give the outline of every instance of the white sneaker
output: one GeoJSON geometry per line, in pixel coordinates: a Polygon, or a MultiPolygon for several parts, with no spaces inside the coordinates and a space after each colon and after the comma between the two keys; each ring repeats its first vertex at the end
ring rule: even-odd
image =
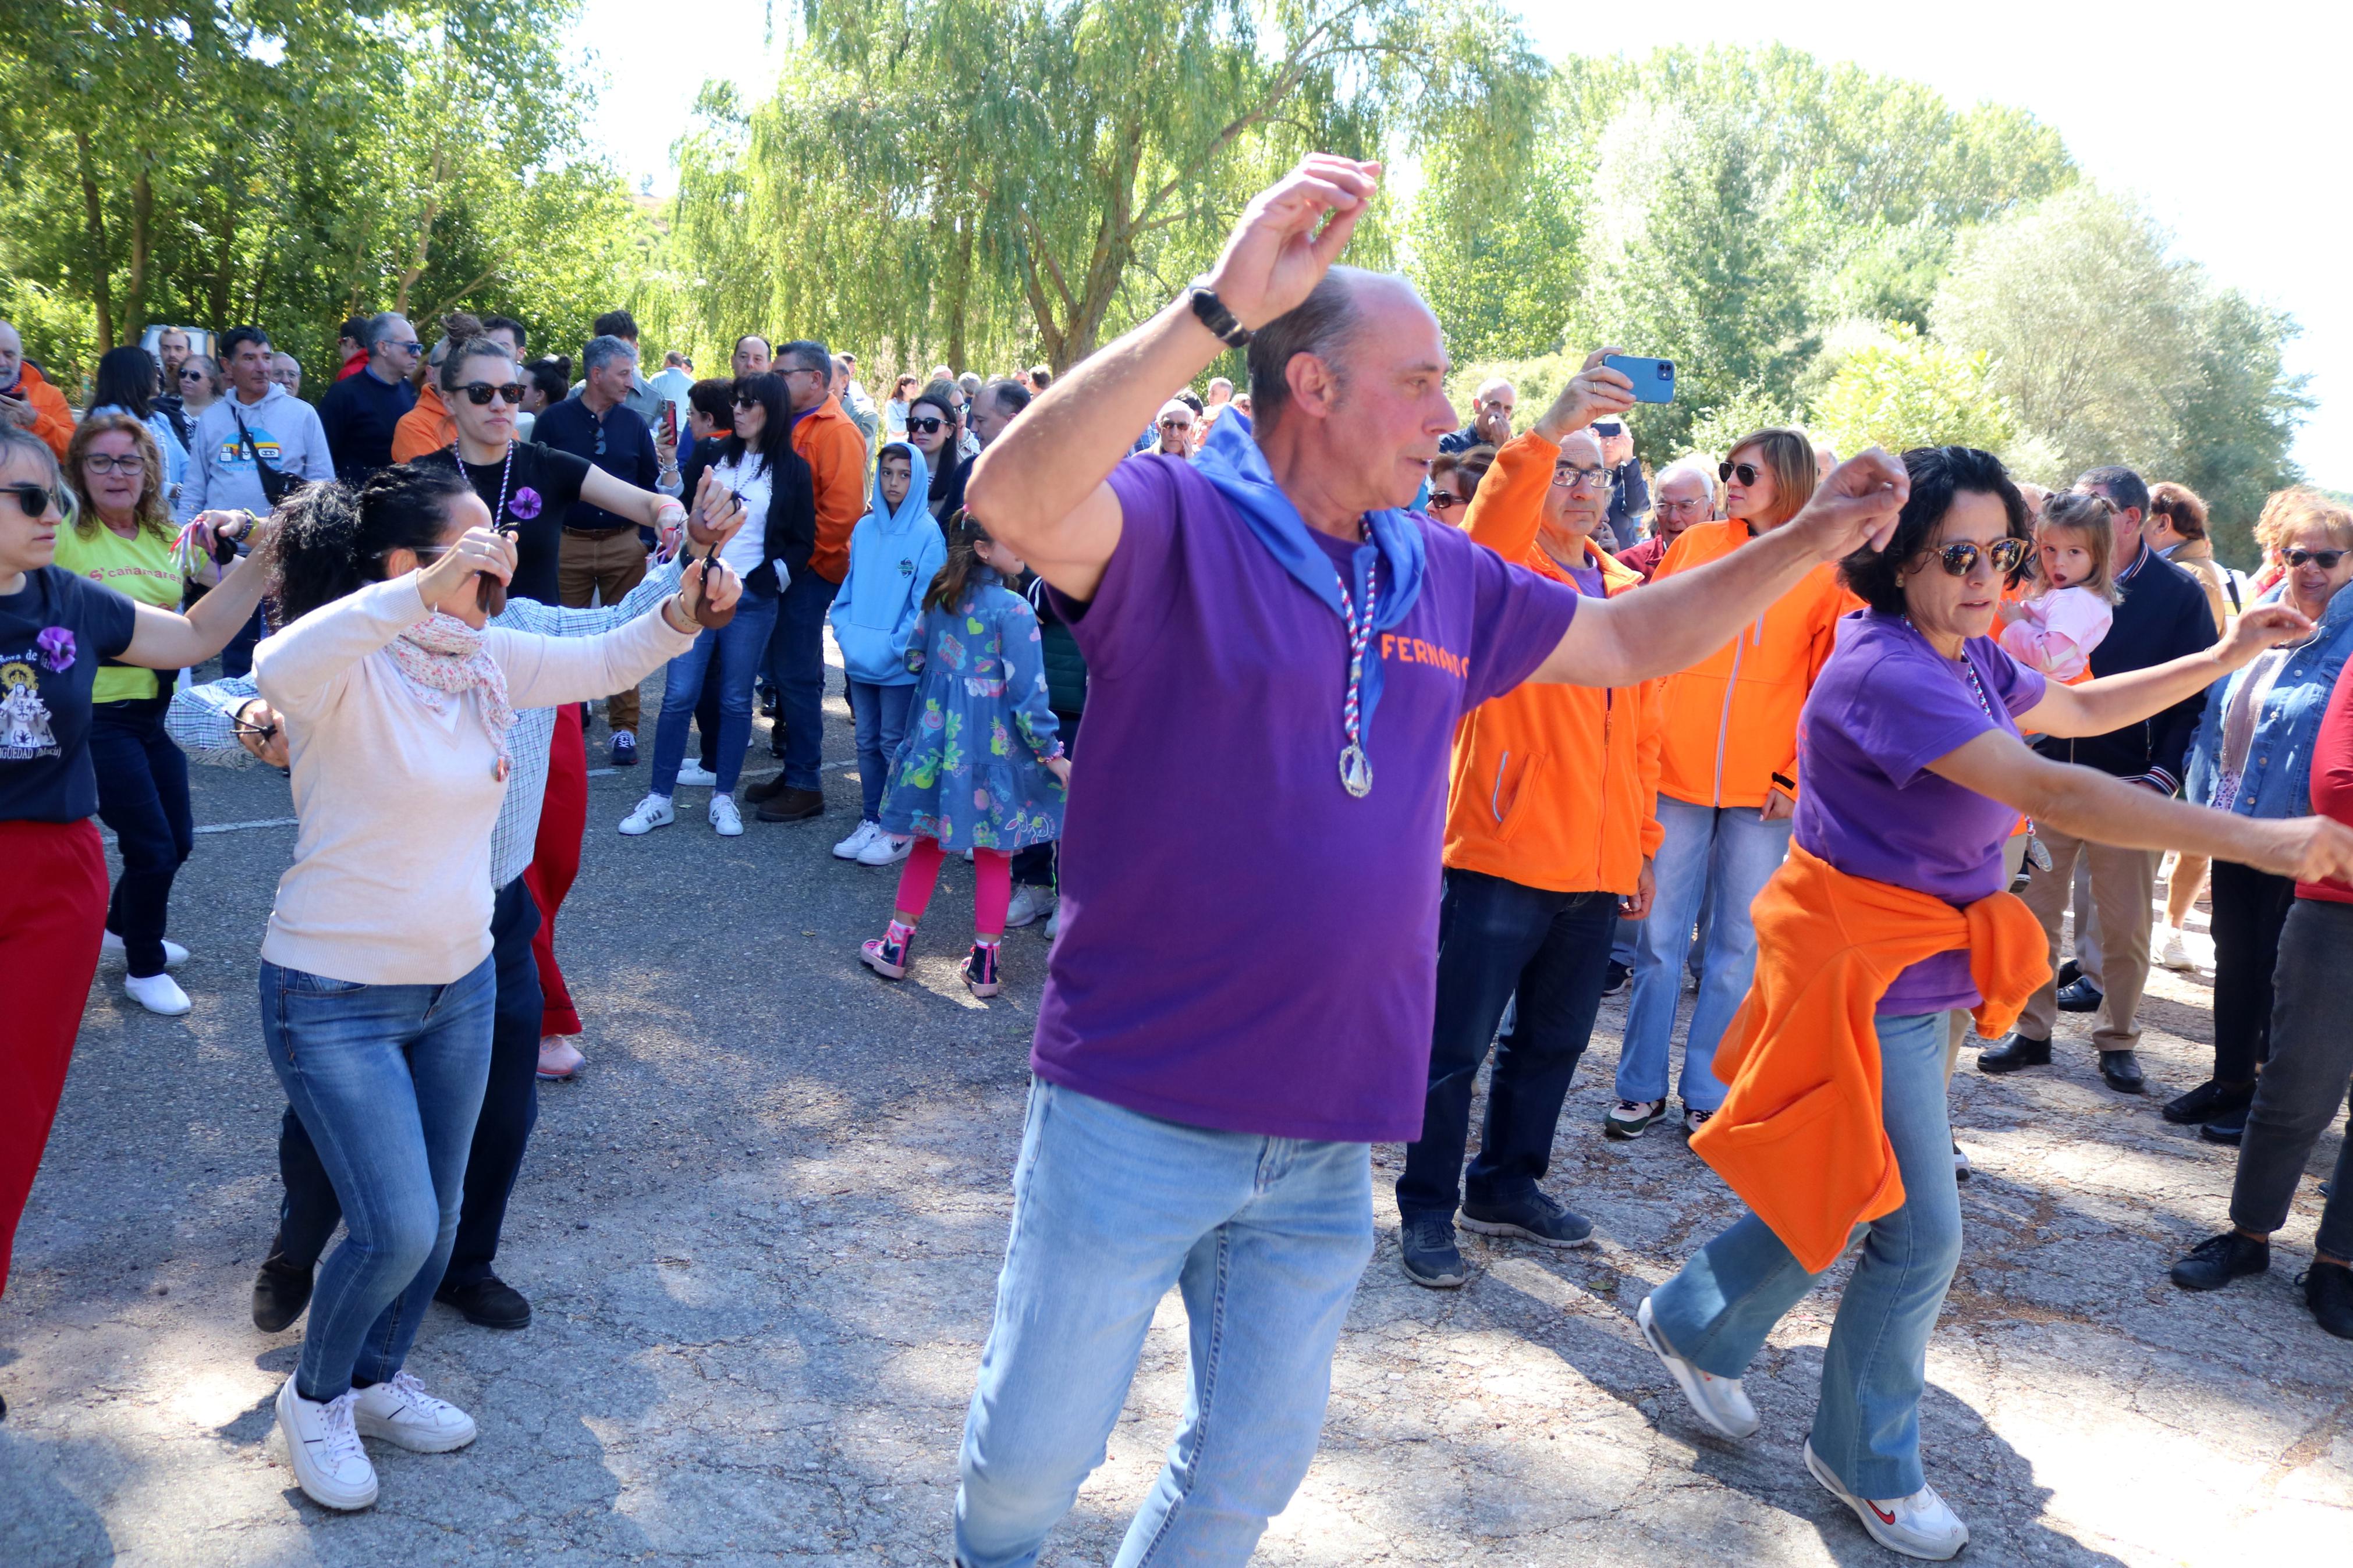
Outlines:
{"type": "Polygon", "coordinates": [[[168,973],[144,977],[125,976],[124,991],[149,1012],[164,1016],[181,1016],[192,1011],[193,1002],[168,973]]]}
{"type": "Polygon", "coordinates": [[[707,788],[715,787],[718,782],[717,775],[701,765],[698,761],[682,763],[675,781],[676,785],[685,787],[707,788]]]}
{"type": "Polygon", "coordinates": [[[1058,896],[1052,889],[1025,885],[1015,889],[1009,901],[1006,921],[1008,929],[1022,927],[1031,924],[1050,913],[1058,903],[1058,896]]]}
{"type": "Polygon", "coordinates": [[[881,832],[879,823],[862,819],[849,836],[833,846],[831,853],[834,857],[847,860],[856,860],[862,850],[881,832]]]}
{"type": "Polygon", "coordinates": [[[1969,1532],[1933,1488],[1926,1485],[1909,1496],[1893,1500],[1865,1500],[1850,1493],[1817,1456],[1808,1440],[1804,1451],[1807,1468],[1825,1489],[1848,1505],[1875,1541],[1891,1551],[1921,1560],[1944,1561],[1953,1558],[1968,1543],[1969,1532]]]}
{"type": "Polygon", "coordinates": [[[2187,933],[2170,925],[2163,925],[2156,931],[2154,944],[2158,953],[2158,962],[2165,968],[2179,972],[2193,972],[2199,968],[2199,963],[2189,945],[2187,933]]]}
{"type": "Polygon", "coordinates": [[[883,867],[904,860],[912,851],[913,837],[894,836],[879,830],[874,837],[856,856],[857,863],[870,867],[883,867]]]}
{"type": "Polygon", "coordinates": [[[1058,900],[1057,908],[1047,919],[1044,928],[1044,933],[1050,943],[1059,936],[1059,921],[1060,912],[1058,900]]]}
{"type": "Polygon", "coordinates": [[[383,1439],[417,1453],[450,1452],[472,1443],[477,1436],[476,1423],[466,1412],[427,1393],[414,1374],[403,1370],[388,1381],[359,1391],[353,1410],[355,1427],[360,1436],[383,1439]]]}
{"type": "Polygon", "coordinates": [[[649,793],[618,826],[618,831],[625,836],[641,836],[659,826],[668,826],[675,822],[675,813],[670,797],[649,793]]]}
{"type": "Polygon", "coordinates": [[[285,1439],[290,1463],[301,1489],[322,1507],[348,1511],[372,1507],[378,1496],[377,1478],[363,1447],[353,1419],[360,1391],[354,1389],[330,1402],[317,1403],[303,1398],[296,1392],[294,1377],[289,1375],[276,1400],[277,1424],[285,1439]]]}
{"type": "Polygon", "coordinates": [[[1656,1326],[1650,1298],[1646,1297],[1637,1310],[1638,1324],[1643,1339],[1672,1374],[1694,1410],[1709,1427],[1725,1436],[1737,1440],[1751,1436],[1761,1423],[1738,1378],[1726,1379],[1706,1373],[1676,1354],[1656,1326]]]}
{"type": "Polygon", "coordinates": [[[744,832],[738,806],[732,795],[714,794],[709,804],[707,816],[714,831],[722,837],[740,837],[744,832]]]}
{"type": "MultiPolygon", "coordinates": [[[[122,961],[128,954],[124,939],[109,930],[102,936],[102,956],[122,961]]],[[[163,943],[164,953],[164,963],[167,970],[178,967],[185,963],[190,956],[189,949],[165,938],[163,943]]]]}

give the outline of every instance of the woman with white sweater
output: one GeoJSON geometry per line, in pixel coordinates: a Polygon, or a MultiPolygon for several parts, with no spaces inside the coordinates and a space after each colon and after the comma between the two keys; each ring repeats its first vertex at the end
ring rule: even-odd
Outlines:
{"type": "Polygon", "coordinates": [[[604,636],[565,641],[485,626],[482,580],[510,581],[517,555],[465,477],[441,465],[405,465],[378,472],[358,491],[336,483],[311,488],[282,509],[274,596],[288,625],[257,649],[254,680],[287,730],[299,827],[293,864],[281,879],[261,952],[259,1011],[271,1063],[327,1168],[349,1232],[321,1270],[301,1360],[276,1403],[298,1482],[317,1503],[345,1510],[371,1505],[378,1484],[359,1437],[373,1435],[417,1452],[448,1452],[473,1440],[471,1417],[427,1394],[403,1364],[449,1255],[491,1046],[490,837],[509,777],[508,734],[516,710],[577,701],[631,685],[693,642],[698,601],[723,609],[739,591],[732,573],[691,571],[675,599],[604,636]]]}

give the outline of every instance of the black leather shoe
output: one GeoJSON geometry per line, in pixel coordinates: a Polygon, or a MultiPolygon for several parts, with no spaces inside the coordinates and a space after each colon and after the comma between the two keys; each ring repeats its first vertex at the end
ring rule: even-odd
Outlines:
{"type": "Polygon", "coordinates": [[[2196,1247],[2168,1272],[2174,1284],[2184,1289],[2202,1291],[2220,1289],[2236,1279],[2266,1271],[2269,1264],[2269,1244],[2232,1231],[2208,1239],[2196,1247]]]}
{"type": "Polygon", "coordinates": [[[2104,1000],[2104,993],[2086,979],[2079,977],[2072,983],[2059,989],[2056,997],[2056,1005],[2059,1010],[2074,1013],[2090,1013],[2099,1011],[2104,1000]]]}
{"type": "Polygon", "coordinates": [[[2316,1261],[2303,1277],[2306,1302],[2320,1328],[2340,1339],[2353,1340],[2353,1268],[2316,1261]]]}
{"type": "Polygon", "coordinates": [[[743,793],[745,803],[756,805],[764,803],[782,793],[786,788],[783,774],[779,773],[762,782],[747,786],[743,793]]]}
{"type": "Polygon", "coordinates": [[[2051,1043],[2047,1040],[2036,1040],[2013,1032],[2000,1045],[1982,1050],[1978,1058],[1978,1067],[1981,1072],[1998,1075],[2010,1073],[2031,1067],[2049,1066],[2052,1060],[2051,1043]]]}
{"type": "Polygon", "coordinates": [[[755,816],[760,822],[781,823],[808,820],[822,816],[825,799],[818,790],[786,788],[778,791],[759,805],[755,816]]]}
{"type": "Polygon", "coordinates": [[[2243,1105],[2219,1113],[2199,1127],[2199,1135],[2202,1140],[2215,1143],[2235,1146],[2242,1142],[2250,1110],[2248,1106],[2243,1105]]]}
{"type": "Polygon", "coordinates": [[[531,1322],[532,1311],[528,1300],[517,1290],[493,1275],[474,1282],[455,1286],[445,1284],[436,1291],[436,1300],[456,1308],[472,1325],[499,1330],[522,1330],[531,1322]]]}
{"type": "Polygon", "coordinates": [[[2082,972],[2078,961],[2070,959],[2061,964],[2056,973],[2054,983],[2058,988],[2063,989],[2073,984],[2081,978],[2082,972]]]}
{"type": "Polygon", "coordinates": [[[2254,1088],[2252,1082],[2235,1087],[2225,1086],[2211,1079],[2168,1102],[2160,1112],[2168,1121],[2181,1125],[2193,1125],[2205,1122],[2229,1111],[2242,1110],[2251,1104],[2254,1088]]]}
{"type": "Polygon", "coordinates": [[[276,1333],[290,1326],[305,1310],[312,1293],[315,1266],[291,1264],[275,1250],[259,1267],[253,1289],[252,1316],[255,1325],[264,1332],[276,1333]]]}
{"type": "Polygon", "coordinates": [[[2111,1089],[2122,1093],[2141,1094],[2146,1092],[2145,1076],[2135,1053],[2129,1049],[2099,1052],[2099,1068],[2102,1078],[2111,1089]]]}

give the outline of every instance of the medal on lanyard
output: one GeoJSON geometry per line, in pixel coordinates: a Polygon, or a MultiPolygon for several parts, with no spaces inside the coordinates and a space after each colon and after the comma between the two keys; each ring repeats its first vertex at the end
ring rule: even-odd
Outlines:
{"type": "Polygon", "coordinates": [[[1363,669],[1377,605],[1378,558],[1367,574],[1366,591],[1361,619],[1357,615],[1346,573],[1339,571],[1342,616],[1348,634],[1350,659],[1343,711],[1343,721],[1346,741],[1338,761],[1340,781],[1349,795],[1361,799],[1368,795],[1373,782],[1372,767],[1361,743],[1359,700],[1363,669]]]}

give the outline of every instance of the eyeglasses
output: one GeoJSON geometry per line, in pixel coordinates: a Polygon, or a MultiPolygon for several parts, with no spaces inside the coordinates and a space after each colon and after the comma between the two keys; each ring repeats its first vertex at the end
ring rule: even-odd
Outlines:
{"type": "Polygon", "coordinates": [[[133,477],[144,472],[143,458],[136,455],[119,456],[109,454],[93,453],[85,457],[84,463],[89,472],[100,475],[121,472],[133,477]]]}
{"type": "Polygon", "coordinates": [[[196,381],[208,379],[202,371],[190,368],[184,368],[178,372],[178,378],[182,381],[196,381]]]}
{"type": "Polygon", "coordinates": [[[1442,513],[1462,504],[1462,498],[1443,490],[1432,490],[1426,504],[1432,514],[1442,513]]]}
{"type": "Polygon", "coordinates": [[[2284,559],[2291,567],[2299,568],[2308,563],[2317,565],[2322,571],[2334,571],[2348,552],[2343,550],[2330,550],[2312,551],[2298,547],[2286,550],[2284,559]]]}
{"type": "Polygon", "coordinates": [[[1736,479],[1744,486],[1753,485],[1764,470],[1757,465],[1749,463],[1736,463],[1725,461],[1719,464],[1719,480],[1725,482],[1731,482],[1736,479]]]}
{"type": "Polygon", "coordinates": [[[412,340],[406,342],[386,342],[377,346],[384,348],[401,351],[412,353],[422,353],[424,346],[421,342],[412,340]]]}
{"type": "Polygon", "coordinates": [[[1683,500],[1661,500],[1656,504],[1656,510],[1662,512],[1672,512],[1679,515],[1683,512],[1709,510],[1711,504],[1705,498],[1683,500]]]}
{"type": "Polygon", "coordinates": [[[1165,418],[1158,422],[1161,428],[1183,431],[1191,429],[1191,423],[1190,419],[1165,418]]]}
{"type": "Polygon", "coordinates": [[[526,389],[522,383],[511,383],[501,385],[477,382],[469,384],[459,389],[464,393],[470,402],[477,406],[486,406],[496,397],[509,404],[519,406],[524,399],[526,389]]]}
{"type": "Polygon", "coordinates": [[[755,395],[737,395],[732,398],[732,407],[740,410],[746,410],[761,406],[759,400],[755,395]]]}
{"type": "Polygon", "coordinates": [[[1615,421],[1597,421],[1590,427],[1595,435],[1606,438],[1613,438],[1622,434],[1624,427],[1622,424],[1615,421]]]}
{"type": "Polygon", "coordinates": [[[1609,470],[1605,468],[1590,468],[1568,465],[1556,466],[1551,483],[1556,487],[1567,488],[1604,488],[1609,484],[1610,477],[1609,470]]]}
{"type": "Polygon", "coordinates": [[[912,433],[929,435],[937,433],[947,427],[947,421],[936,416],[920,418],[911,417],[907,422],[907,428],[912,433]]]}
{"type": "Polygon", "coordinates": [[[1955,542],[1932,552],[1948,574],[1963,578],[1974,571],[1981,556],[1989,560],[1997,573],[2007,574],[2018,572],[2026,557],[2029,548],[2028,541],[2006,536],[1983,548],[1971,542],[1955,542]]]}
{"type": "Polygon", "coordinates": [[[52,506],[69,522],[78,515],[78,504],[74,494],[63,485],[52,489],[29,482],[21,482],[0,489],[14,496],[26,519],[37,521],[44,517],[52,506]]]}

